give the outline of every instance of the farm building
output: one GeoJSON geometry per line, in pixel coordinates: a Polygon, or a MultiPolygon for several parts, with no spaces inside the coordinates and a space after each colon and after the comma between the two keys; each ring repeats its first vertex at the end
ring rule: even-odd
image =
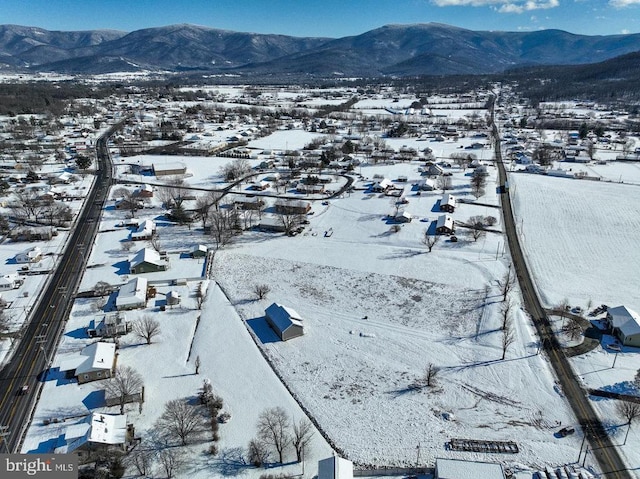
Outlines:
{"type": "Polygon", "coordinates": [[[494,479],[505,479],[505,475],[501,465],[497,463],[490,463],[474,461],[468,461],[453,459],[447,459],[437,458],[436,462],[435,479],[466,479],[471,478],[494,479]]]}
{"type": "Polygon", "coordinates": [[[116,299],[116,308],[118,311],[142,308],[146,306],[148,282],[146,278],[142,277],[136,277],[120,287],[116,299]]]}
{"type": "Polygon", "coordinates": [[[353,479],[353,463],[346,459],[341,458],[337,456],[334,456],[318,461],[318,479],[353,479]]]}
{"type": "Polygon", "coordinates": [[[172,163],[156,164],[155,163],[152,165],[153,173],[156,177],[161,176],[182,175],[186,174],[186,164],[179,162],[170,162],[172,163]]]}
{"type": "Polygon", "coordinates": [[[114,343],[96,342],[87,346],[70,358],[62,361],[60,365],[60,371],[66,371],[69,376],[75,376],[80,384],[101,379],[110,378],[115,367],[116,356],[114,343]]]}
{"type": "Polygon", "coordinates": [[[23,251],[15,255],[15,259],[16,263],[22,264],[29,263],[36,263],[41,260],[43,255],[42,251],[39,246],[34,246],[23,251]]]}
{"type": "Polygon", "coordinates": [[[153,272],[164,271],[168,269],[168,262],[156,251],[150,248],[143,248],[136,253],[133,258],[129,260],[130,270],[130,274],[137,274],[153,272]]]}
{"type": "Polygon", "coordinates": [[[447,215],[440,215],[437,220],[436,225],[436,233],[441,234],[450,234],[454,232],[454,228],[455,224],[451,216],[447,215]]]}
{"type": "Polygon", "coordinates": [[[281,305],[277,303],[272,303],[265,311],[266,320],[283,342],[304,334],[302,320],[299,314],[294,310],[281,305]]]}
{"type": "Polygon", "coordinates": [[[454,195],[447,193],[442,198],[440,201],[440,210],[450,213],[454,213],[456,206],[456,199],[454,195]]]}
{"type": "Polygon", "coordinates": [[[613,333],[621,342],[624,346],[640,347],[640,315],[636,312],[627,308],[626,306],[619,306],[608,309],[606,318],[608,325],[613,331],[613,333]]]}

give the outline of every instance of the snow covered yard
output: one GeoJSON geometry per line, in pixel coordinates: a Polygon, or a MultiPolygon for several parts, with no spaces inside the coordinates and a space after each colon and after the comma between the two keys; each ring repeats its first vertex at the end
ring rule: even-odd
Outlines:
{"type": "MultiPolygon", "coordinates": [[[[573,462],[580,438],[554,438],[558,423],[569,424],[573,417],[555,387],[545,362],[536,354],[537,347],[528,319],[518,308],[514,314],[517,340],[501,362],[500,297],[495,281],[506,272],[506,259],[499,254],[502,235],[491,234],[475,243],[464,234],[459,244],[441,240],[430,254],[420,240],[427,226],[416,220],[401,227],[399,232],[390,232],[384,218],[389,199],[357,191],[324,207],[317,205],[305,234],[295,237],[247,232],[238,244],[216,253],[214,275],[277,370],[299,400],[307,407],[331,440],[351,459],[361,464],[414,466],[419,445],[422,463],[432,463],[436,457],[471,457],[532,467],[573,462]],[[264,309],[274,300],[301,313],[305,326],[305,335],[282,344],[264,321],[264,309]],[[518,443],[521,453],[514,456],[497,456],[447,451],[444,445],[452,438],[512,440],[518,443]],[[413,389],[429,362],[440,368],[437,387],[413,389]],[[271,285],[268,298],[255,301],[255,284],[271,285]]],[[[414,214],[430,213],[437,193],[412,198],[407,209],[414,214]]],[[[469,215],[482,213],[485,207],[461,204],[456,214],[464,221],[469,215]]]]}

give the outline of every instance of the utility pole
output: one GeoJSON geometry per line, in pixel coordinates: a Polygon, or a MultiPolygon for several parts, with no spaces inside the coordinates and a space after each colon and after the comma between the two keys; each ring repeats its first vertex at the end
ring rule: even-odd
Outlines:
{"type": "Polygon", "coordinates": [[[9,448],[8,445],[7,438],[10,434],[10,431],[8,430],[9,426],[0,426],[0,438],[5,447],[6,453],[10,454],[9,448]]]}
{"type": "Polygon", "coordinates": [[[417,456],[416,463],[416,467],[418,467],[420,463],[421,446],[420,442],[419,442],[416,449],[417,449],[417,456]]]}

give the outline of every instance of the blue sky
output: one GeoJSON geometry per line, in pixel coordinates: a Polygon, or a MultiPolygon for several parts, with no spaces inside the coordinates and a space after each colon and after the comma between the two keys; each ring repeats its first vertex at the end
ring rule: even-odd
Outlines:
{"type": "Polygon", "coordinates": [[[475,30],[528,31],[555,28],[579,34],[602,35],[625,33],[640,33],[640,0],[0,0],[0,23],[42,27],[51,30],[69,30],[110,29],[129,31],[145,28],[181,23],[187,23],[242,32],[273,33],[297,36],[334,37],[357,35],[386,24],[402,24],[438,22],[475,30]]]}

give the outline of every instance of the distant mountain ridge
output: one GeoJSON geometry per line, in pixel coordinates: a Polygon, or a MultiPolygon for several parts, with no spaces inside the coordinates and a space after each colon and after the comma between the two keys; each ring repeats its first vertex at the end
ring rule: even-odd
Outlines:
{"type": "Polygon", "coordinates": [[[574,65],[598,62],[640,50],[640,34],[597,36],[578,35],[558,30],[523,32],[474,31],[436,23],[405,25],[388,25],[357,35],[336,39],[236,32],[186,24],[137,30],[130,33],[112,30],[97,30],[64,32],[14,25],[0,25],[0,71],[79,73],[89,74],[125,71],[199,71],[217,74],[311,76],[323,77],[342,76],[365,76],[369,77],[498,73],[516,67],[542,65],[574,65]]]}

